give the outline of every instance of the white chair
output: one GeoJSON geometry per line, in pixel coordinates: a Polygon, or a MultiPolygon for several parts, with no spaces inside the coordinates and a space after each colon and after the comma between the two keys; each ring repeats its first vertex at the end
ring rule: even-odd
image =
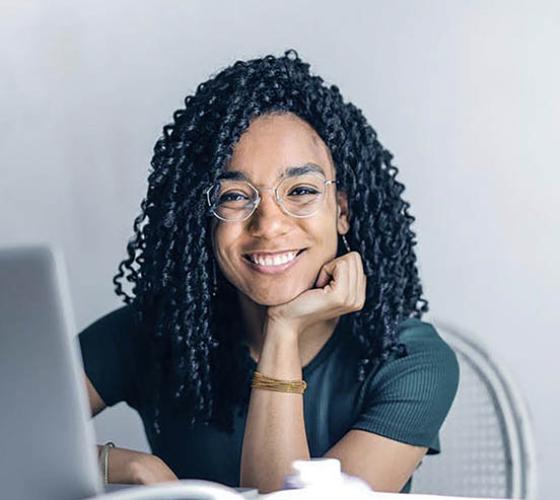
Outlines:
{"type": "Polygon", "coordinates": [[[457,354],[460,370],[459,386],[456,398],[440,432],[442,454],[425,457],[413,476],[411,493],[417,493],[479,497],[536,499],[535,451],[530,419],[526,405],[502,366],[498,365],[480,344],[478,340],[460,333],[456,329],[434,320],[434,326],[443,338],[457,354]]]}

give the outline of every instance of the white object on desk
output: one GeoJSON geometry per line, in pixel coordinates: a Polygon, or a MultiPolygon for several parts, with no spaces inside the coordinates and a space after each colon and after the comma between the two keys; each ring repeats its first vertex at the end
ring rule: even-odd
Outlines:
{"type": "Polygon", "coordinates": [[[296,460],[292,462],[292,468],[294,472],[286,477],[284,483],[284,488],[295,489],[306,489],[319,487],[332,493],[336,491],[341,498],[353,498],[358,494],[362,492],[371,492],[371,489],[366,482],[358,478],[343,473],[341,469],[341,464],[339,460],[335,458],[312,458],[308,460],[296,460]]]}
{"type": "Polygon", "coordinates": [[[233,489],[226,486],[213,482],[201,480],[182,480],[143,486],[137,486],[90,498],[85,500],[146,500],[169,499],[177,500],[182,498],[188,499],[236,500],[245,500],[244,496],[233,489]]]}

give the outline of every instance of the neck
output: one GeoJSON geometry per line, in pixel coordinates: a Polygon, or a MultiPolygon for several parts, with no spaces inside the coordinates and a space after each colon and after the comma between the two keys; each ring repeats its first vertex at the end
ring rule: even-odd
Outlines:
{"type": "MultiPolygon", "coordinates": [[[[264,328],[268,306],[261,305],[256,303],[242,293],[238,293],[240,307],[245,329],[245,339],[249,347],[250,353],[253,359],[258,362],[264,344],[265,336],[264,328]]],[[[322,321],[316,323],[300,334],[298,340],[300,356],[303,367],[318,353],[321,348],[331,336],[340,318],[335,319],[322,321]]]]}

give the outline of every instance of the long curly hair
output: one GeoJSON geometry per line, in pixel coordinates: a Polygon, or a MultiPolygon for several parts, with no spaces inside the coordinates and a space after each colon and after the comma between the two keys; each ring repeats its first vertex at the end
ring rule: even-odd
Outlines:
{"type": "Polygon", "coordinates": [[[415,219],[408,211],[410,205],[401,196],[405,188],[396,178],[398,170],[391,162],[394,156],[379,143],[376,133],[357,106],[344,100],[337,86],[325,84],[322,78],[311,73],[309,64],[302,61],[295,50],[287,50],[281,57],[268,56],[245,61],[238,61],[199,84],[194,95],[186,96],[184,109],[177,110],[155,145],[146,195],[141,204],[141,211],[134,223],[134,234],[127,246],[128,257],[121,262],[114,280],[116,294],[133,307],[139,321],[145,325],[150,348],[149,383],[145,389],[153,408],[152,430],[159,434],[159,407],[164,396],[191,422],[213,423],[231,432],[235,407],[247,402],[249,395],[250,365],[234,287],[223,277],[214,259],[211,242],[211,215],[205,203],[204,192],[224,170],[236,144],[253,119],[264,114],[290,112],[309,123],[330,149],[337,175],[337,187],[348,194],[351,227],[347,237],[350,247],[361,254],[367,281],[367,295],[363,310],[344,316],[361,351],[355,377],[362,381],[375,358],[386,359],[393,351],[399,356],[407,355],[405,346],[398,342],[396,325],[409,317],[421,318],[428,309],[418,274],[414,249],[416,242],[411,226],[415,219]],[[130,282],[130,294],[123,289],[124,281],[130,282]]]}

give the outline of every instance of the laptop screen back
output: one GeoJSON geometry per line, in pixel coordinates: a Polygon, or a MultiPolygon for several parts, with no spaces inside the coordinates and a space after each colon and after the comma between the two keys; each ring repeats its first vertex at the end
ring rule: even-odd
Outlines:
{"type": "Polygon", "coordinates": [[[32,498],[74,500],[95,495],[102,491],[99,471],[97,465],[94,438],[81,363],[69,301],[65,273],[60,255],[46,247],[0,249],[0,481],[3,498],[32,498]]]}

